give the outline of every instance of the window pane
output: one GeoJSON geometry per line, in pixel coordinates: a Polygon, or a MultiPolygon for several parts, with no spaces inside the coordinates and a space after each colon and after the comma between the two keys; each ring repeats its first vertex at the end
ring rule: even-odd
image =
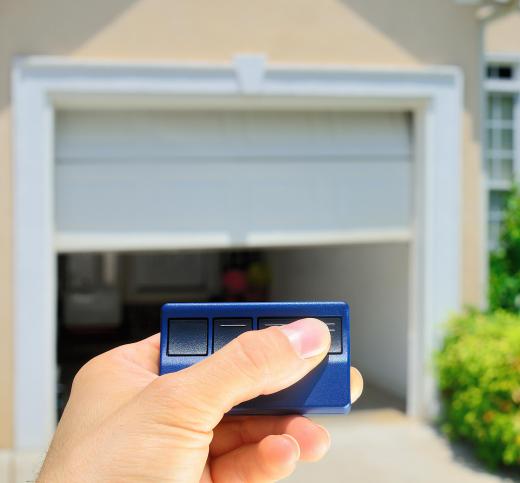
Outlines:
{"type": "Polygon", "coordinates": [[[495,172],[496,171],[495,167],[495,163],[493,158],[488,158],[487,161],[487,170],[488,176],[490,180],[495,181],[497,176],[495,172]]]}
{"type": "Polygon", "coordinates": [[[488,97],[487,110],[487,114],[489,119],[496,120],[512,120],[513,116],[514,96],[511,94],[490,94],[488,97]]]}
{"type": "Polygon", "coordinates": [[[510,66],[499,66],[497,70],[497,74],[499,78],[504,79],[509,79],[513,77],[513,68],[510,66]]]}
{"type": "Polygon", "coordinates": [[[486,76],[489,78],[493,78],[497,77],[498,73],[498,70],[496,66],[492,65],[488,65],[487,68],[486,72],[486,76]]]}
{"type": "Polygon", "coordinates": [[[487,115],[488,119],[492,119],[492,109],[494,96],[491,94],[487,96],[487,115]]]}
{"type": "Polygon", "coordinates": [[[508,181],[512,180],[513,178],[513,163],[512,159],[508,158],[507,158],[500,160],[500,176],[501,180],[508,181]]]}
{"type": "Polygon", "coordinates": [[[490,192],[489,202],[490,218],[493,216],[495,220],[499,219],[503,216],[503,212],[505,208],[508,193],[503,191],[494,191],[496,190],[490,192]]]}
{"type": "Polygon", "coordinates": [[[488,246],[490,250],[495,250],[499,247],[500,229],[500,223],[490,221],[488,225],[488,246]]]}
{"type": "Polygon", "coordinates": [[[503,95],[500,100],[501,106],[500,110],[501,112],[501,119],[506,120],[512,120],[513,118],[513,96],[511,95],[503,95]]]}
{"type": "Polygon", "coordinates": [[[495,94],[490,94],[488,98],[488,107],[487,114],[488,118],[493,120],[495,119],[499,119],[498,112],[499,99],[497,95],[495,94]]]}
{"type": "Polygon", "coordinates": [[[511,157],[493,157],[491,156],[487,158],[487,168],[488,176],[490,181],[503,181],[508,182],[512,181],[514,177],[513,166],[513,161],[511,157]]]}
{"type": "Polygon", "coordinates": [[[502,65],[492,64],[487,66],[486,73],[486,77],[494,79],[511,79],[513,76],[513,67],[510,65],[502,65]]]}
{"type": "Polygon", "coordinates": [[[501,132],[501,144],[499,148],[503,150],[512,150],[513,146],[513,130],[511,129],[502,129],[501,132]]]}
{"type": "Polygon", "coordinates": [[[488,149],[492,149],[496,146],[494,146],[494,142],[493,129],[489,128],[487,130],[487,147],[488,149]]]}

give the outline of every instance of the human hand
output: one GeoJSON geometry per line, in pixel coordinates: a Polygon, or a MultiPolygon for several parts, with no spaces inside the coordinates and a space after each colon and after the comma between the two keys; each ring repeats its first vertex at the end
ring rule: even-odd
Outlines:
{"type": "MultiPolygon", "coordinates": [[[[233,406],[262,394],[271,394],[292,385],[304,376],[326,356],[330,343],[330,334],[325,324],[315,319],[304,319],[288,325],[247,332],[201,362],[179,372],[158,376],[159,334],[139,342],[116,348],[89,361],[75,376],[69,401],[57,429],[38,479],[39,483],[56,482],[157,481],[188,482],[267,482],[279,480],[291,474],[298,460],[317,461],[326,453],[330,445],[330,436],[324,428],[301,416],[224,416],[233,406]]],[[[362,377],[356,369],[351,369],[351,399],[356,400],[362,392],[362,377]]]]}

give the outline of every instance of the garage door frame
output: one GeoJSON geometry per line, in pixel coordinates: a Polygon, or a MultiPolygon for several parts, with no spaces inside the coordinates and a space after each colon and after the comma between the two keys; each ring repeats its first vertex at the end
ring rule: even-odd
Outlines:
{"type": "MultiPolygon", "coordinates": [[[[413,112],[415,135],[413,222],[411,232],[356,234],[356,242],[411,240],[410,305],[407,412],[418,417],[431,417],[437,413],[438,402],[429,360],[439,338],[439,325],[451,312],[460,309],[460,225],[462,85],[461,72],[455,67],[404,69],[305,66],[266,64],[264,56],[237,56],[232,63],[215,64],[129,63],[72,60],[59,58],[27,57],[15,60],[12,73],[14,136],[14,372],[14,444],[17,449],[45,449],[54,430],[56,421],[56,256],[60,248],[55,232],[53,199],[54,153],[54,111],[58,108],[160,108],[180,106],[198,108],[239,102],[252,108],[262,106],[301,108],[340,106],[345,109],[404,110],[413,112]]],[[[223,240],[182,240],[185,246],[214,246],[223,240]]],[[[97,241],[90,249],[109,249],[114,240],[97,241]]],[[[69,250],[89,248],[80,240],[69,242],[69,250]]],[[[164,247],[181,245],[166,239],[164,247]]],[[[347,243],[353,240],[334,240],[329,243],[347,243]]]]}

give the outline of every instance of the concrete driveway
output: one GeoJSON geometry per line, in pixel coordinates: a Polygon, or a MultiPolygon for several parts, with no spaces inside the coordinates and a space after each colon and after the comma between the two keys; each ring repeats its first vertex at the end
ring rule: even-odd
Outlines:
{"type": "Polygon", "coordinates": [[[332,437],[332,447],[326,458],[318,464],[301,464],[294,475],[286,481],[304,483],[432,483],[491,483],[520,480],[490,474],[460,448],[452,448],[448,442],[431,427],[408,418],[401,411],[394,409],[374,409],[370,410],[358,410],[346,416],[333,416],[313,418],[318,422],[328,428],[332,437]]]}
{"type": "MultiPolygon", "coordinates": [[[[313,418],[330,430],[332,438],[332,447],[326,458],[322,462],[311,464],[299,464],[295,475],[284,481],[303,483],[489,483],[520,481],[520,478],[493,475],[485,470],[463,446],[452,446],[434,428],[405,416],[403,401],[372,385],[365,384],[363,395],[351,414],[344,416],[324,416],[313,418]]],[[[10,465],[6,456],[3,461],[0,451],[0,482],[23,483],[34,480],[42,460],[42,454],[19,454],[10,465]]]]}

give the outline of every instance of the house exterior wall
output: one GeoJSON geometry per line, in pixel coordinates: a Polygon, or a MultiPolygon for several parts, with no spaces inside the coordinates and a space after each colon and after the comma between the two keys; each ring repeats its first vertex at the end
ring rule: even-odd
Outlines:
{"type": "Polygon", "coordinates": [[[57,55],[80,59],[203,61],[229,62],[236,53],[264,53],[271,62],[306,64],[332,64],[397,67],[446,64],[460,66],[465,76],[462,179],[463,239],[462,285],[463,303],[482,303],[483,282],[480,139],[479,28],[472,8],[458,6],[451,0],[432,0],[421,2],[410,0],[396,0],[390,3],[362,0],[269,0],[245,3],[238,0],[215,2],[208,0],[93,0],[88,2],[5,0],[0,4],[0,295],[0,387],[0,449],[12,446],[12,336],[13,294],[12,290],[13,226],[12,208],[11,97],[10,75],[13,57],[19,55],[57,55]]]}
{"type": "Polygon", "coordinates": [[[515,11],[492,20],[486,25],[484,39],[485,37],[485,50],[486,54],[509,54],[520,55],[520,11],[515,11]]]}

